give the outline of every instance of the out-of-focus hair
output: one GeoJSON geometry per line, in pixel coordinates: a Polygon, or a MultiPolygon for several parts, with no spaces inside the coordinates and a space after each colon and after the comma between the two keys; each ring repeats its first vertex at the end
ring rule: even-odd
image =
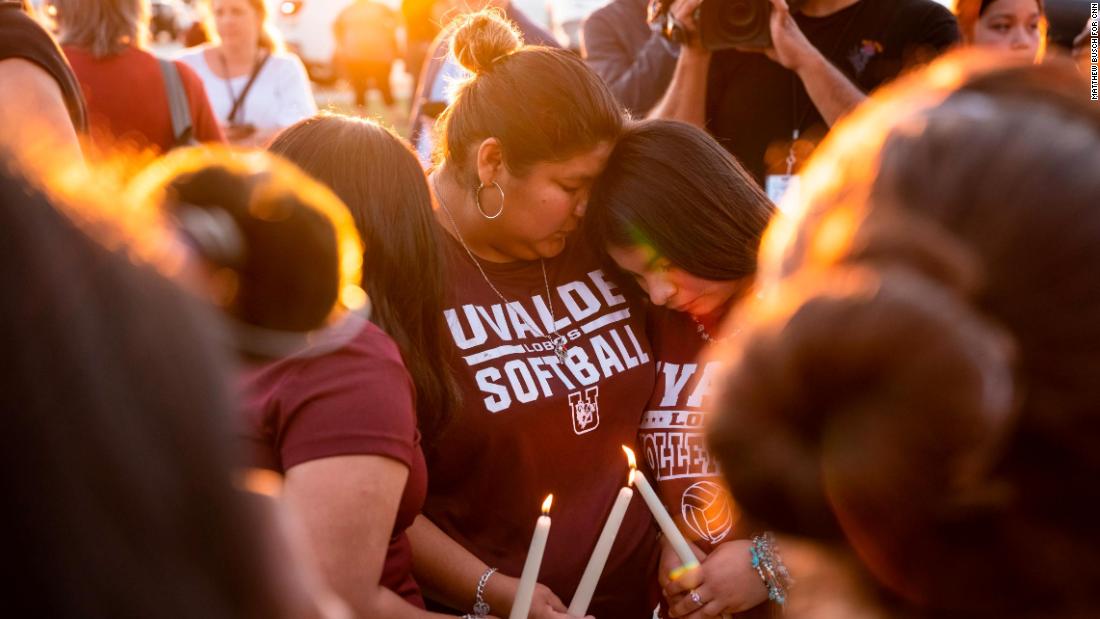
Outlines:
{"type": "Polygon", "coordinates": [[[55,18],[59,32],[59,38],[62,45],[70,45],[88,50],[97,58],[119,53],[129,46],[144,47],[148,39],[150,13],[149,0],[50,0],[56,8],[55,18]]]}
{"type": "Polygon", "coordinates": [[[283,617],[266,559],[259,511],[230,482],[239,455],[231,447],[229,422],[235,404],[225,378],[232,370],[213,314],[121,245],[111,249],[86,235],[75,212],[63,211],[5,166],[0,168],[0,280],[8,292],[0,300],[0,338],[6,357],[0,392],[8,441],[0,452],[0,473],[7,503],[0,517],[10,551],[26,559],[3,589],[6,611],[17,616],[70,617],[283,617]]]}
{"type": "Polygon", "coordinates": [[[442,432],[458,404],[458,385],[449,366],[439,361],[448,357],[450,344],[443,318],[443,267],[428,185],[415,154],[396,134],[373,122],[329,113],[303,120],[280,133],[268,149],[294,163],[333,190],[349,207],[365,246],[362,284],[372,300],[371,319],[396,341],[416,387],[417,417],[426,446],[442,432]]]}
{"type": "Polygon", "coordinates": [[[136,203],[159,205],[180,222],[186,238],[207,262],[224,295],[217,299],[228,314],[244,325],[281,332],[308,332],[322,327],[347,309],[357,309],[366,301],[359,286],[363,249],[349,211],[330,190],[306,176],[294,166],[262,151],[240,151],[211,147],[174,150],[150,166],[131,183],[130,196],[136,203]]]}
{"type": "Polygon", "coordinates": [[[1100,504],[1097,402],[1100,398],[1100,277],[1100,175],[1100,110],[1086,99],[1087,86],[1069,64],[1028,65],[973,52],[953,55],[890,87],[833,132],[804,174],[802,211],[793,225],[779,218],[766,234],[758,280],[763,298],[737,315],[746,330],[735,351],[710,438],[737,502],[750,517],[784,532],[849,544],[877,585],[897,598],[893,616],[1039,617],[1094,616],[1100,607],[1100,540],[1089,505],[1100,504]]]}

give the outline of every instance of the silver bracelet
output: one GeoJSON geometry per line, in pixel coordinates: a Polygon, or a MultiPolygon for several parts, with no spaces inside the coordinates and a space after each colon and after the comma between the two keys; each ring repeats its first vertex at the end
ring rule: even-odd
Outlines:
{"type": "Polygon", "coordinates": [[[488,616],[491,610],[490,606],[484,599],[484,594],[487,583],[492,574],[498,571],[497,568],[488,568],[481,576],[477,585],[475,595],[475,601],[472,615],[468,615],[468,617],[481,619],[488,616]]]}

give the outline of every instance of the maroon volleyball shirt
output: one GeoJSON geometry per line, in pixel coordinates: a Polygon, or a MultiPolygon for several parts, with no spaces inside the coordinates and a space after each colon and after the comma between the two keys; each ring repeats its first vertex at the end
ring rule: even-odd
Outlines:
{"type": "Polygon", "coordinates": [[[245,374],[246,407],[242,437],[251,452],[253,465],[283,473],[296,465],[318,459],[346,455],[376,455],[392,458],[409,469],[379,583],[418,607],[425,605],[413,576],[411,547],[405,531],[420,512],[427,486],[426,467],[417,432],[413,384],[394,341],[377,326],[367,321],[356,337],[339,349],[315,356],[295,356],[252,369],[245,374]]]}
{"type": "MultiPolygon", "coordinates": [[[[553,492],[552,524],[539,578],[568,605],[615,498],[628,479],[628,465],[620,446],[634,446],[639,421],[654,384],[653,364],[646,333],[645,308],[584,243],[573,239],[559,256],[545,261],[550,300],[539,261],[499,264],[481,261],[486,274],[508,301],[503,303],[456,240],[441,230],[447,269],[448,297],[444,314],[456,351],[452,359],[462,387],[463,406],[438,446],[429,453],[430,488],[424,511],[431,520],[479,558],[507,575],[520,576],[543,498],[553,492]],[[555,330],[567,339],[567,358],[561,363],[542,334],[555,330]]],[[[589,612],[602,617],[650,617],[654,606],[645,589],[655,574],[655,528],[643,503],[636,496],[623,522],[589,612]]]]}
{"type": "MultiPolygon", "coordinates": [[[[704,425],[707,407],[711,405],[721,368],[719,362],[699,360],[708,344],[701,335],[694,320],[686,313],[658,308],[651,311],[653,354],[657,370],[656,385],[641,422],[638,439],[647,469],[666,508],[687,538],[708,553],[718,544],[731,539],[738,514],[716,462],[707,449],[704,425]]],[[[718,327],[708,328],[715,335],[718,327]]]]}

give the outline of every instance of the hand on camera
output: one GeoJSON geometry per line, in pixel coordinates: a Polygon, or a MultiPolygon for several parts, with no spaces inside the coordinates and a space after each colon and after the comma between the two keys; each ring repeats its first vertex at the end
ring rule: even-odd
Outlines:
{"type": "Polygon", "coordinates": [[[797,72],[806,66],[818,53],[816,49],[805,36],[791,14],[786,0],[770,0],[772,4],[772,11],[770,17],[770,30],[772,41],[772,47],[763,51],[770,59],[788,69],[797,72]]]}
{"type": "Polygon", "coordinates": [[[697,17],[702,0],[674,0],[669,9],[670,16],[680,24],[685,38],[681,42],[681,53],[696,54],[709,54],[710,52],[703,47],[701,42],[697,17]]]}

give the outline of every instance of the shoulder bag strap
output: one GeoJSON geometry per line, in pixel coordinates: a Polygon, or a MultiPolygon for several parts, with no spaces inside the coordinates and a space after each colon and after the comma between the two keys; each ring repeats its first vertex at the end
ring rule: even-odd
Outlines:
{"type": "Polygon", "coordinates": [[[244,102],[258,75],[270,56],[270,53],[265,53],[256,63],[248,81],[234,102],[227,119],[230,124],[235,124],[244,102]]]}

